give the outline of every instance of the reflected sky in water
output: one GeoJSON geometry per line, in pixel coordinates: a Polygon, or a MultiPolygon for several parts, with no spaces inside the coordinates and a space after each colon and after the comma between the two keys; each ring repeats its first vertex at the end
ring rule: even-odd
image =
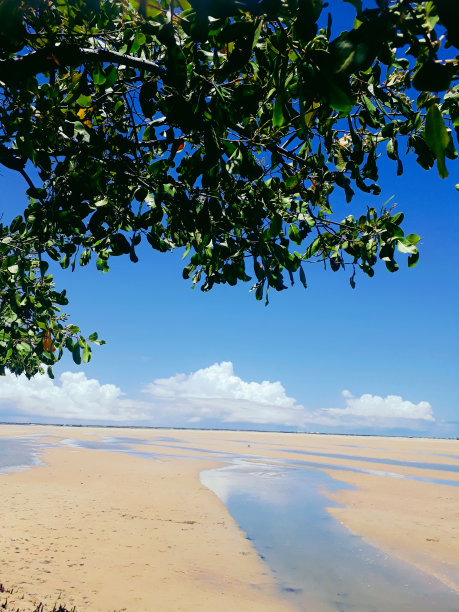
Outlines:
{"type": "Polygon", "coordinates": [[[457,612],[457,596],[436,580],[386,555],[351,533],[330,516],[325,508],[335,505],[321,493],[324,488],[328,491],[352,487],[329,477],[320,471],[256,464],[240,461],[231,466],[203,472],[200,480],[220,497],[274,574],[283,595],[291,600],[299,609],[314,612],[431,612],[436,609],[445,612],[457,612]]]}
{"type": "MultiPolygon", "coordinates": [[[[452,480],[411,475],[406,475],[391,471],[381,470],[352,466],[341,465],[330,463],[317,463],[313,461],[282,459],[278,461],[287,465],[308,467],[318,469],[332,469],[340,471],[345,471],[370,474],[388,477],[392,478],[405,479],[436,484],[442,484],[450,486],[459,486],[459,481],[452,480]]],[[[383,464],[385,462],[381,461],[379,463],[383,464]]],[[[347,459],[343,456],[343,460],[347,459]]],[[[407,465],[402,463],[401,463],[401,465],[407,465]]]]}
{"type": "MultiPolygon", "coordinates": [[[[410,460],[405,461],[387,458],[381,458],[365,457],[353,455],[333,453],[318,452],[307,450],[284,448],[282,452],[294,454],[301,454],[311,456],[333,458],[372,463],[381,463],[389,465],[412,467],[423,469],[429,469],[459,473],[459,465],[412,461],[410,460]]],[[[277,451],[279,449],[271,449],[277,451]]]]}
{"type": "Polygon", "coordinates": [[[40,464],[39,453],[39,444],[34,437],[26,437],[22,438],[12,437],[6,437],[0,436],[0,472],[15,471],[21,469],[25,469],[31,466],[40,464]]]}

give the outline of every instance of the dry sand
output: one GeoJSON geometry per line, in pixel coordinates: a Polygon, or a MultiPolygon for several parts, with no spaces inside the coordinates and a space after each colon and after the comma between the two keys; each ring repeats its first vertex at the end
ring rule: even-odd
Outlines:
{"type": "Polygon", "coordinates": [[[199,482],[199,471],[218,465],[208,457],[207,451],[224,451],[248,455],[312,461],[332,477],[358,487],[327,495],[345,507],[329,509],[344,525],[377,546],[431,574],[459,592],[459,487],[388,477],[383,472],[459,481],[459,442],[454,440],[433,440],[240,432],[167,431],[83,428],[0,426],[0,436],[39,434],[52,441],[68,438],[99,440],[103,434],[150,440],[136,448],[161,454],[162,462],[125,455],[64,447],[47,450],[42,458],[46,465],[21,472],[0,475],[0,497],[2,501],[0,583],[15,588],[7,610],[33,610],[33,602],[44,601],[50,610],[60,592],[63,603],[77,606],[78,612],[126,609],[130,612],[145,610],[256,611],[290,611],[289,604],[278,597],[273,578],[222,503],[199,482]],[[457,465],[457,473],[413,466],[394,466],[384,462],[388,459],[457,465]],[[340,471],[340,465],[380,470],[380,475],[340,471]],[[180,439],[172,444],[156,438],[169,436],[180,439]],[[332,458],[313,453],[331,453],[340,456],[332,458]],[[193,462],[179,455],[194,456],[193,462]],[[367,457],[379,462],[366,462],[367,457]]]}
{"type": "Polygon", "coordinates": [[[99,612],[112,610],[147,611],[207,610],[242,611],[290,610],[289,605],[277,599],[273,578],[219,499],[199,483],[199,472],[217,464],[203,461],[170,460],[161,463],[126,455],[68,448],[47,450],[43,458],[46,466],[0,476],[1,521],[0,526],[0,582],[13,589],[13,595],[0,594],[0,603],[9,598],[9,610],[34,610],[37,602],[43,601],[50,611],[60,594],[60,602],[81,611],[99,612]]]}

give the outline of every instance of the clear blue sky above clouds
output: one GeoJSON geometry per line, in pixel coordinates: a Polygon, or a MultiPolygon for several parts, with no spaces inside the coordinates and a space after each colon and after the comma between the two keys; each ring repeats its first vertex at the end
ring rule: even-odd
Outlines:
{"type": "MultiPolygon", "coordinates": [[[[459,231],[459,194],[455,189],[455,163],[449,162],[450,178],[445,180],[408,162],[403,177],[395,177],[395,169],[389,161],[383,163],[380,183],[384,191],[380,197],[358,195],[350,206],[339,202],[338,208],[357,214],[369,204],[380,206],[391,196],[405,214],[404,230],[422,235],[420,263],[413,269],[407,269],[405,256],[400,254],[400,271],[391,275],[381,264],[372,280],[358,273],[356,290],[350,289],[348,272],[324,272],[321,266],[307,265],[308,290],[298,284],[284,292],[272,294],[268,308],[255,300],[248,284],[235,287],[217,287],[205,295],[181,279],[181,254],[155,254],[145,245],[137,265],[124,258],[112,258],[110,272],[104,275],[91,266],[71,272],[56,270],[57,287],[68,287],[70,317],[88,334],[96,329],[109,344],[95,349],[92,363],[76,368],[69,355],[56,368],[56,380],[30,381],[0,378],[0,420],[89,421],[181,426],[238,427],[367,433],[393,433],[458,436],[459,354],[457,239],[459,231]],[[58,379],[64,372],[81,373],[67,379],[58,379]]],[[[24,204],[23,183],[6,169],[1,174],[4,220],[14,217],[24,204]]]]}
{"type": "MultiPolygon", "coordinates": [[[[339,217],[364,212],[368,204],[380,208],[391,196],[405,214],[404,231],[422,235],[419,264],[409,271],[405,255],[399,254],[400,271],[392,275],[380,264],[373,279],[357,273],[355,291],[349,286],[349,273],[326,271],[318,265],[305,265],[309,288],[305,291],[299,283],[282,293],[271,293],[269,307],[254,299],[249,283],[232,288],[216,286],[209,294],[190,289],[190,283],[181,279],[181,254],[157,254],[146,245],[139,250],[140,263],[134,264],[126,258],[112,258],[108,275],[95,270],[95,262],[84,269],[55,271],[57,286],[68,288],[70,320],[81,326],[86,335],[96,330],[108,345],[95,349],[91,363],[76,367],[69,354],[55,369],[56,380],[0,378],[0,421],[91,422],[175,426],[285,429],[334,432],[459,436],[459,397],[458,250],[459,221],[458,162],[447,161],[451,177],[442,181],[435,170],[426,172],[412,160],[404,160],[405,174],[397,178],[395,163],[381,158],[381,197],[360,194],[347,206],[338,192],[331,196],[339,217]]],[[[0,176],[3,198],[0,208],[5,223],[25,208],[24,183],[10,171],[2,168],[0,176]]]]}

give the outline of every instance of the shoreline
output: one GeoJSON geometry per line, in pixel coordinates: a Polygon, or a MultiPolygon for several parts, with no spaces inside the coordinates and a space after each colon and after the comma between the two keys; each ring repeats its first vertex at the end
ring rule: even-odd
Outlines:
{"type": "Polygon", "coordinates": [[[459,487],[439,484],[443,478],[459,483],[459,443],[455,440],[295,434],[268,432],[123,428],[66,427],[9,425],[0,427],[0,436],[40,436],[40,441],[52,443],[75,439],[97,442],[104,438],[129,437],[135,451],[155,453],[157,460],[106,451],[102,453],[65,444],[39,453],[46,466],[35,466],[28,470],[0,474],[0,496],[9,503],[4,512],[7,519],[0,527],[2,542],[15,533],[0,564],[0,584],[17,587],[21,581],[23,593],[43,594],[41,600],[52,608],[53,591],[63,584],[68,606],[76,605],[84,585],[91,584],[86,600],[79,600],[76,611],[120,609],[124,597],[127,610],[180,610],[292,610],[290,603],[281,598],[272,574],[218,497],[200,483],[199,472],[226,464],[235,456],[298,463],[304,469],[319,470],[345,485],[332,493],[324,488],[323,495],[344,506],[327,508],[328,512],[349,530],[383,551],[433,576],[449,588],[459,592],[459,487]],[[77,554],[66,560],[58,547],[52,548],[53,531],[59,532],[67,550],[80,550],[80,562],[77,554]],[[64,572],[56,583],[47,574],[47,565],[64,572]],[[34,544],[25,541],[24,529],[33,525],[34,544]],[[108,525],[116,525],[109,536],[97,537],[100,530],[107,531],[108,525]],[[160,581],[147,579],[146,562],[160,581]],[[34,567],[28,567],[25,559],[34,550],[34,567]],[[439,481],[434,483],[416,481],[415,477],[428,477],[439,481]],[[144,603],[153,587],[157,600],[144,603]],[[373,470],[380,473],[345,471],[354,468],[373,470]],[[128,594],[119,586],[127,582],[132,586],[128,594]],[[46,515],[52,511],[54,519],[51,528],[46,515]],[[111,559],[111,565],[103,566],[103,555],[111,559]],[[85,524],[92,526],[92,536],[85,532],[85,524]],[[146,542],[153,533],[154,546],[146,542]],[[217,452],[230,454],[216,459],[217,452]],[[133,547],[142,552],[132,556],[133,547]],[[387,477],[389,471],[401,477],[387,477]],[[14,586],[7,575],[15,576],[14,586]],[[99,564],[90,569],[96,558],[99,564]],[[118,502],[112,505],[110,495],[118,502]],[[93,550],[90,556],[82,550],[93,550]],[[127,562],[114,560],[121,556],[127,562]]]}
{"type": "Polygon", "coordinates": [[[124,431],[128,430],[170,432],[204,432],[262,434],[310,436],[321,437],[326,437],[359,438],[366,439],[370,438],[386,440],[443,441],[459,441],[459,437],[433,437],[410,435],[412,436],[404,435],[365,434],[339,433],[335,432],[331,433],[316,431],[297,431],[291,430],[279,431],[275,430],[216,428],[210,428],[204,429],[197,427],[178,427],[135,425],[114,425],[92,424],[53,423],[27,422],[0,421],[0,428],[4,426],[13,427],[33,427],[56,428],[89,429],[94,429],[119,430],[124,431]]]}

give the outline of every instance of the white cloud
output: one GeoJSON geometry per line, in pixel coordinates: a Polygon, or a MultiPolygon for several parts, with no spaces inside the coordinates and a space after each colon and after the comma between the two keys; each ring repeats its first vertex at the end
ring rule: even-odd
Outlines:
{"type": "Polygon", "coordinates": [[[355,397],[347,390],[342,392],[346,407],[314,410],[307,409],[290,396],[279,381],[248,382],[235,375],[232,362],[221,362],[188,374],[179,373],[168,378],[157,378],[143,388],[145,401],[127,398],[120,388],[112,384],[101,384],[97,379],[88,379],[84,373],[64,372],[56,382],[45,376],[37,376],[30,380],[8,374],[0,379],[0,421],[5,414],[10,420],[15,417],[26,417],[58,422],[64,419],[80,422],[125,423],[180,427],[219,427],[244,426],[302,429],[340,432],[349,431],[355,432],[367,428],[381,429],[401,426],[414,429],[435,421],[431,405],[424,400],[416,404],[392,394],[384,398],[369,394],[355,397]]]}
{"type": "Polygon", "coordinates": [[[148,417],[145,403],[127,399],[119,388],[111,384],[101,384],[95,379],[87,379],[84,373],[65,372],[60,376],[58,384],[46,376],[38,375],[29,380],[23,375],[17,377],[9,373],[0,378],[0,407],[11,406],[16,414],[35,415],[45,417],[105,421],[126,421],[144,419],[148,417]]]}
{"type": "Polygon", "coordinates": [[[345,416],[360,417],[364,419],[405,419],[431,421],[435,421],[431,405],[426,400],[415,404],[396,395],[389,395],[384,398],[376,395],[364,394],[359,397],[354,397],[348,390],[344,390],[342,394],[346,399],[346,407],[343,409],[328,409],[328,413],[340,418],[345,416]]]}
{"type": "Polygon", "coordinates": [[[57,383],[45,376],[37,376],[29,380],[24,376],[16,377],[8,373],[5,377],[0,377],[0,410],[10,416],[21,415],[47,417],[51,419],[67,419],[102,422],[146,422],[151,425],[197,426],[204,421],[212,421],[216,427],[219,423],[245,423],[302,426],[304,419],[304,409],[292,398],[287,396],[280,382],[247,382],[234,375],[232,362],[223,362],[189,374],[178,374],[169,378],[156,379],[142,390],[149,396],[149,401],[139,401],[127,398],[120,388],[111,384],[101,384],[97,379],[88,379],[83,372],[76,373],[64,372],[57,383]]]}
{"type": "Polygon", "coordinates": [[[178,413],[189,422],[194,423],[207,419],[216,419],[225,423],[238,422],[246,422],[258,424],[279,424],[297,426],[303,426],[305,411],[302,405],[297,404],[295,399],[287,396],[284,388],[280,382],[247,382],[236,376],[231,362],[221,362],[188,374],[178,374],[169,378],[157,379],[145,387],[144,392],[151,395],[156,404],[166,410],[178,413]]]}
{"type": "Polygon", "coordinates": [[[263,381],[262,383],[246,382],[234,374],[233,364],[229,362],[216,363],[207,368],[201,369],[188,375],[178,374],[169,378],[157,379],[146,387],[145,391],[157,397],[166,398],[175,397],[222,399],[234,399],[251,401],[262,404],[282,406],[288,408],[295,405],[295,400],[286,396],[284,387],[278,382],[263,381]]]}

